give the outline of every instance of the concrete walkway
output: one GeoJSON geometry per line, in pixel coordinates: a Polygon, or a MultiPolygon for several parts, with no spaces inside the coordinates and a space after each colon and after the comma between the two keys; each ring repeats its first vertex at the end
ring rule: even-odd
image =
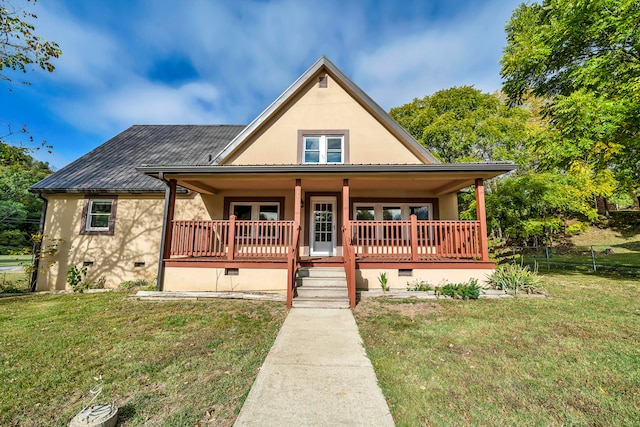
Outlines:
{"type": "Polygon", "coordinates": [[[289,313],[255,381],[235,424],[237,426],[394,426],[389,409],[380,389],[371,363],[366,356],[356,324],[351,311],[346,309],[293,309],[289,313]]]}

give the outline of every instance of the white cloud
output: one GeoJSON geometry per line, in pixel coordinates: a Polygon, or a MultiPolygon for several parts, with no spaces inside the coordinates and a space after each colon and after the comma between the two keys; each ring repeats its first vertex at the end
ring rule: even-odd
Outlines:
{"type": "Polygon", "coordinates": [[[396,38],[372,50],[361,53],[358,57],[355,66],[354,79],[360,85],[385,109],[403,104],[416,97],[421,97],[453,86],[472,85],[484,91],[491,92],[500,88],[499,61],[504,40],[503,27],[510,15],[511,7],[505,7],[504,2],[486,3],[482,10],[470,10],[456,19],[445,23],[439,23],[409,37],[396,38]]]}

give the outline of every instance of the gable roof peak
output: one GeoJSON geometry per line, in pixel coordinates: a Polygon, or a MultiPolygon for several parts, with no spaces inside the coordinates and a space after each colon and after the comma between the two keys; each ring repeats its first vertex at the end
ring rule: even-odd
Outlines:
{"type": "Polygon", "coordinates": [[[217,165],[221,163],[248,139],[284,105],[315,76],[317,72],[323,68],[327,70],[338,83],[346,88],[356,100],[377,116],[380,122],[395,133],[398,138],[416,155],[423,161],[433,164],[441,162],[416,140],[385,111],[323,54],[270,105],[259,115],[222,150],[216,155],[210,164],[217,165]]]}

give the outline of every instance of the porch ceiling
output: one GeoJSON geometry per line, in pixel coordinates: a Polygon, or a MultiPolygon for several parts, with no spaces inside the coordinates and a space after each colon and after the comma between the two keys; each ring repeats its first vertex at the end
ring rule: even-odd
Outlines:
{"type": "MultiPolygon", "coordinates": [[[[437,195],[453,192],[474,184],[475,179],[479,176],[412,176],[408,173],[400,176],[346,176],[338,178],[331,178],[312,176],[300,176],[303,191],[341,191],[344,177],[348,179],[351,191],[364,191],[368,190],[391,191],[400,189],[411,191],[427,192],[437,195]]],[[[207,194],[214,194],[223,190],[279,190],[292,191],[295,186],[296,178],[290,177],[262,176],[232,176],[228,177],[220,176],[170,176],[165,178],[176,179],[179,185],[197,192],[207,194]]]]}

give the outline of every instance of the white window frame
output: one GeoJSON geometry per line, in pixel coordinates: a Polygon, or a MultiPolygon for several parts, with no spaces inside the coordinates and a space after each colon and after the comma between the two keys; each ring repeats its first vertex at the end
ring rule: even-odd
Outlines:
{"type": "Polygon", "coordinates": [[[86,231],[110,231],[110,227],[113,213],[113,209],[114,199],[90,199],[88,204],[86,221],[86,225],[85,227],[86,231]],[[95,202],[104,203],[110,203],[110,209],[109,213],[92,213],[92,207],[95,202]],[[92,227],[91,225],[92,221],[91,220],[93,216],[107,216],[108,218],[107,225],[104,227],[92,227]]]}
{"type": "Polygon", "coordinates": [[[358,203],[354,203],[353,208],[353,217],[356,221],[358,208],[365,207],[374,207],[374,220],[383,221],[383,207],[401,207],[401,212],[402,220],[410,220],[410,207],[414,207],[423,206],[428,208],[428,216],[430,220],[433,219],[433,203],[422,203],[418,202],[414,203],[396,203],[392,202],[378,203],[358,203]]]}
{"type": "MultiPolygon", "coordinates": [[[[341,134],[328,134],[324,135],[313,134],[303,135],[302,140],[302,164],[344,164],[345,156],[345,137],[341,134]],[[340,152],[341,156],[341,162],[328,162],[327,159],[329,150],[327,140],[330,138],[339,138],[341,142],[340,152]],[[309,151],[317,151],[315,150],[307,150],[307,143],[306,145],[307,138],[319,138],[319,162],[306,162],[306,153],[309,151]]],[[[335,149],[330,150],[335,152],[335,149]]]]}
{"type": "Polygon", "coordinates": [[[277,206],[277,219],[275,220],[280,220],[281,216],[280,213],[281,211],[280,202],[249,202],[251,201],[245,202],[239,201],[237,202],[231,202],[229,206],[229,216],[233,215],[234,210],[236,205],[242,205],[246,206],[250,205],[252,209],[251,214],[251,220],[260,220],[259,216],[260,210],[260,206],[277,206]]]}

